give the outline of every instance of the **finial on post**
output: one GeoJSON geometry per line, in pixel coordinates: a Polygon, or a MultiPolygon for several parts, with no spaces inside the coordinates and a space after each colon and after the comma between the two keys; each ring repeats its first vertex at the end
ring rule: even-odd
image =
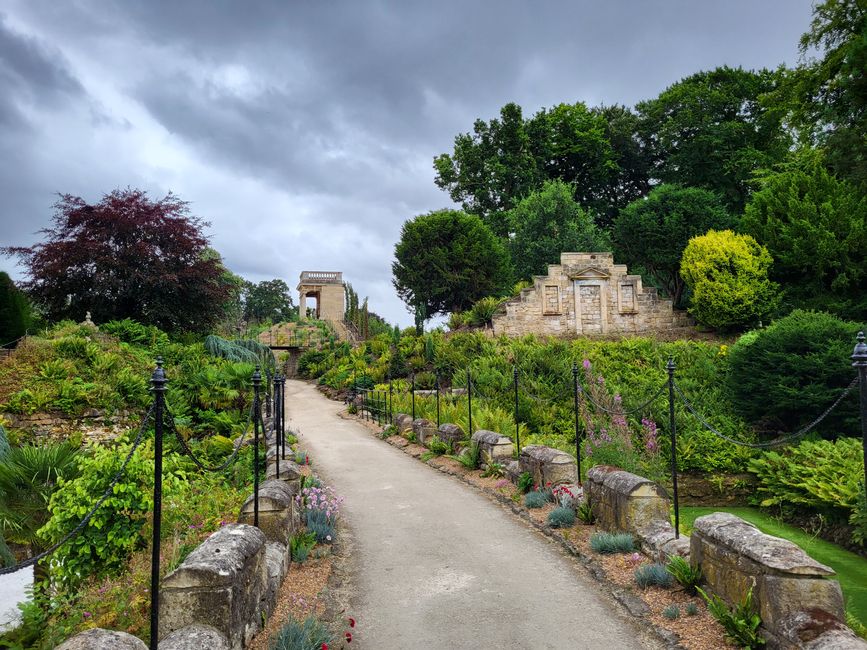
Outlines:
{"type": "Polygon", "coordinates": [[[262,380],[260,369],[260,365],[258,363],[252,376],[252,381],[253,385],[257,388],[261,386],[262,380]]]}
{"type": "Polygon", "coordinates": [[[666,369],[669,373],[670,374],[674,372],[676,368],[676,365],[674,361],[673,356],[670,356],[668,361],[666,365],[666,369]]]}
{"type": "Polygon", "coordinates": [[[865,343],[865,335],[863,331],[861,331],[856,335],[857,342],[851,357],[853,361],[852,366],[857,368],[862,367],[867,367],[867,343],[865,343]]]}
{"type": "Polygon", "coordinates": [[[162,356],[157,356],[156,361],[156,367],[153,372],[151,378],[152,390],[157,391],[165,391],[165,385],[168,381],[165,374],[163,367],[164,362],[162,356]]]}

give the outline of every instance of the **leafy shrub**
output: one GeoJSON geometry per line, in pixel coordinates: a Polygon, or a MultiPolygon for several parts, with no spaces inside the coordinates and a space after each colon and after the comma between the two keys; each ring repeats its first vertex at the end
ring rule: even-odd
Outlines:
{"type": "Polygon", "coordinates": [[[863,546],[867,546],[867,495],[865,495],[865,489],[862,483],[862,485],[859,496],[854,509],[849,519],[849,523],[853,526],[852,537],[855,542],[863,546]]]}
{"type": "Polygon", "coordinates": [[[524,499],[524,505],[528,508],[543,508],[549,501],[547,493],[538,491],[528,492],[524,499]]]}
{"type": "Polygon", "coordinates": [[[731,608],[717,595],[710,597],[702,590],[697,589],[707,603],[709,610],[715,619],[721,624],[725,631],[726,638],[741,648],[755,649],[765,646],[765,640],[759,635],[758,630],[761,624],[761,617],[755,613],[752,598],[752,587],[741,602],[731,608]]]}
{"type": "Polygon", "coordinates": [[[665,618],[671,620],[677,620],[680,616],[680,610],[678,605],[672,604],[663,609],[662,614],[665,618]]]}
{"type": "Polygon", "coordinates": [[[666,569],[671,576],[685,589],[686,593],[694,596],[697,592],[697,588],[701,581],[702,577],[701,567],[697,566],[695,568],[681,556],[672,556],[667,564],[666,569]]]}
{"type": "Polygon", "coordinates": [[[450,456],[459,462],[464,468],[471,470],[478,469],[481,458],[481,451],[477,443],[473,442],[469,448],[464,449],[462,454],[450,456]]]}
{"type": "Polygon", "coordinates": [[[290,617],[288,621],[270,641],[269,646],[270,650],[319,650],[333,643],[334,637],[326,625],[320,622],[314,616],[309,616],[301,623],[290,617]]]}
{"type": "Polygon", "coordinates": [[[100,331],[117,337],[120,341],[144,347],[154,348],[169,343],[169,336],[156,326],[143,324],[131,319],[110,321],[100,326],[100,331]]]}
{"type": "Polygon", "coordinates": [[[317,534],[313,531],[306,531],[294,534],[290,539],[290,548],[292,561],[302,564],[306,561],[310,550],[314,547],[317,541],[317,534]]]}
{"type": "Polygon", "coordinates": [[[586,500],[582,500],[578,505],[576,509],[576,516],[584,525],[593,525],[595,518],[590,502],[586,500]]]}
{"type": "Polygon", "coordinates": [[[591,549],[596,552],[602,554],[628,553],[635,551],[635,543],[634,538],[631,534],[625,533],[614,533],[600,532],[591,536],[590,543],[591,549]]]}
{"type": "Polygon", "coordinates": [[[768,451],[749,462],[749,471],[757,475],[758,481],[757,492],[762,498],[760,506],[787,505],[798,507],[806,506],[838,517],[848,517],[856,508],[863,476],[863,453],[861,441],[853,438],[840,438],[835,441],[805,441],[796,446],[791,446],[780,452],[768,451]]]}
{"type": "MultiPolygon", "coordinates": [[[[728,352],[729,373],[726,379],[727,390],[736,411],[763,429],[792,431],[809,423],[831,405],[855,377],[850,358],[854,346],[856,334],[863,326],[841,320],[828,314],[798,310],[755,333],[744,335],[728,352]]],[[[825,434],[858,435],[858,422],[857,399],[848,399],[841,402],[818,428],[825,434]]]]}
{"type": "Polygon", "coordinates": [[[521,473],[518,477],[517,482],[517,487],[520,492],[524,494],[528,492],[533,488],[534,484],[533,476],[527,471],[521,473]]]}
{"type": "Polygon", "coordinates": [[[690,311],[698,321],[714,328],[723,330],[740,327],[756,322],[774,312],[778,299],[778,287],[767,278],[772,259],[767,250],[748,235],[737,234],[730,230],[719,231],[711,230],[704,235],[692,238],[684,250],[679,272],[692,296],[690,311]]]}
{"type": "Polygon", "coordinates": [[[554,528],[563,528],[568,527],[574,524],[576,519],[575,511],[573,509],[560,506],[551,511],[548,516],[547,523],[554,528]]]}
{"type": "Polygon", "coordinates": [[[435,455],[441,455],[449,453],[449,445],[444,442],[437,437],[433,435],[430,439],[428,443],[428,448],[431,453],[435,455]]]}
{"type": "Polygon", "coordinates": [[[10,450],[10,445],[8,439],[7,433],[1,422],[0,422],[0,461],[2,461],[8,454],[10,450]]]}
{"type": "Polygon", "coordinates": [[[645,589],[651,586],[657,586],[667,588],[671,586],[673,581],[672,574],[668,572],[666,565],[656,563],[639,566],[634,572],[634,578],[639,587],[645,589]]]}
{"type": "Polygon", "coordinates": [[[481,299],[474,303],[469,313],[469,321],[473,326],[480,327],[486,327],[491,325],[493,317],[505,299],[490,296],[481,299]]]}
{"type": "Polygon", "coordinates": [[[497,462],[489,462],[481,476],[486,477],[499,478],[504,476],[505,472],[505,468],[501,463],[497,462]]]}
{"type": "MultiPolygon", "coordinates": [[[[152,497],[153,483],[153,445],[147,440],[134,453],[122,476],[106,500],[93,516],[82,532],[63,549],[63,562],[51,566],[51,575],[65,586],[73,586],[86,577],[123,569],[131,552],[147,544],[142,530],[153,507],[152,497]]],[[[39,533],[53,543],[73,529],[101,496],[118,470],[130,449],[130,445],[120,445],[115,448],[92,446],[79,461],[80,475],[71,481],[61,481],[48,506],[52,516],[39,533]]],[[[180,489],[179,480],[169,472],[163,478],[164,492],[180,489]]]]}

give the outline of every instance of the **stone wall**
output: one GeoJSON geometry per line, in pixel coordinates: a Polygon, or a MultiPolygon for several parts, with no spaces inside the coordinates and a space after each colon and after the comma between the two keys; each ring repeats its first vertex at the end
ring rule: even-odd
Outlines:
{"type": "Polygon", "coordinates": [[[533,286],[523,290],[518,297],[506,302],[499,313],[493,317],[493,330],[495,335],[521,336],[532,333],[566,336],[570,335],[601,336],[612,334],[633,334],[668,330],[690,326],[690,321],[684,313],[673,310],[671,301],[659,297],[655,288],[643,286],[641,275],[629,275],[626,265],[614,264],[613,253],[568,253],[561,253],[561,264],[548,266],[548,276],[534,276],[533,286]]]}
{"type": "Polygon", "coordinates": [[[80,433],[85,442],[108,442],[116,439],[128,431],[134,418],[144,416],[143,412],[123,410],[112,412],[103,412],[96,409],[89,409],[78,416],[71,416],[61,412],[37,413],[22,415],[10,413],[0,413],[10,429],[20,429],[36,440],[65,441],[73,435],[80,433]]]}

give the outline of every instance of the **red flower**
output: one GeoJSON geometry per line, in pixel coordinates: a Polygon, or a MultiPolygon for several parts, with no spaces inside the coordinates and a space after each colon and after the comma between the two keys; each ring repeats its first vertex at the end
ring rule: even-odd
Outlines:
{"type": "Polygon", "coordinates": [[[328,650],[328,644],[326,643],[322,643],[321,650],[328,650]]]}
{"type": "Polygon", "coordinates": [[[349,632],[345,632],[344,635],[347,643],[351,643],[352,641],[352,634],[349,632]]]}
{"type": "Polygon", "coordinates": [[[351,628],[354,628],[356,623],[355,620],[355,619],[350,617],[348,620],[351,628]]]}

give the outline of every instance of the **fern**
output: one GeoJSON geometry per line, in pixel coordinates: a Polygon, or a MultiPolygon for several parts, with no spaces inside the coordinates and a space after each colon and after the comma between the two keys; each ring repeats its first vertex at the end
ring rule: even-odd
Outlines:
{"type": "Polygon", "coordinates": [[[760,616],[754,612],[751,587],[741,602],[731,608],[717,595],[709,596],[700,587],[697,591],[705,600],[712,615],[724,628],[727,639],[743,648],[751,649],[764,647],[766,642],[758,633],[761,622],[760,616]]]}

